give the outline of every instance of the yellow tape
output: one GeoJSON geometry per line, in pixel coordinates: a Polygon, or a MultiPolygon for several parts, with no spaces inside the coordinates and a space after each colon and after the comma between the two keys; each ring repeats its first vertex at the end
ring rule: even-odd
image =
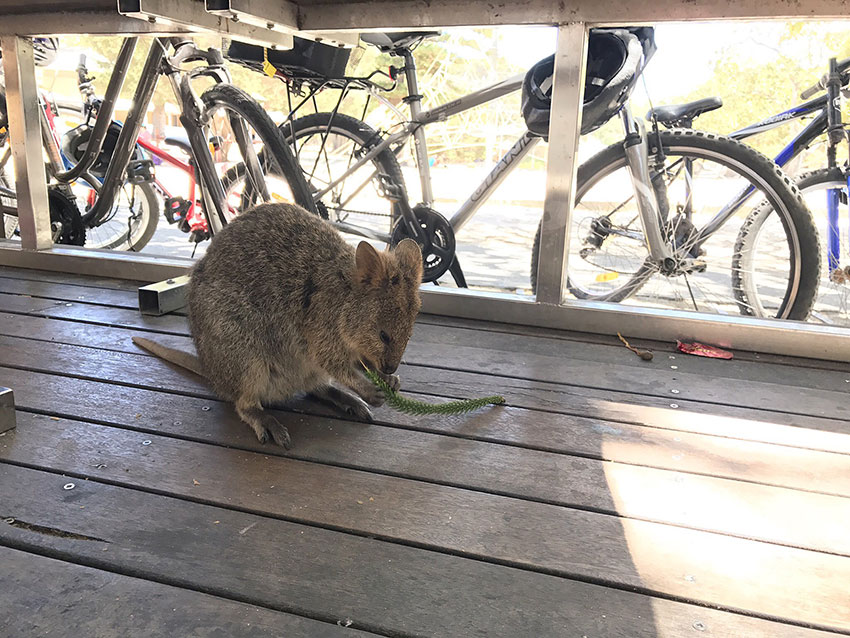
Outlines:
{"type": "Polygon", "coordinates": [[[276,74],[276,70],[274,66],[269,62],[267,52],[267,48],[263,47],[263,54],[264,58],[262,66],[263,71],[270,77],[274,77],[276,74]]]}

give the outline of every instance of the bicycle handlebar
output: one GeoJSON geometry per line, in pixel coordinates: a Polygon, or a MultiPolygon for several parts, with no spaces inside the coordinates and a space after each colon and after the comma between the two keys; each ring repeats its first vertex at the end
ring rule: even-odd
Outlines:
{"type": "MultiPolygon", "coordinates": [[[[824,74],[817,83],[803,91],[800,95],[801,99],[806,100],[821,91],[825,90],[829,75],[830,74],[824,74]]],[[[850,58],[847,58],[837,63],[837,71],[842,74],[850,67],[850,58]]],[[[846,80],[843,76],[841,80],[846,80]]]]}

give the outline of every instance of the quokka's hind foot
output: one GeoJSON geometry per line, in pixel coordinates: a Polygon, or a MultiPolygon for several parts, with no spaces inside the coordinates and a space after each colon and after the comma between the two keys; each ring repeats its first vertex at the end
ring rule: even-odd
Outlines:
{"type": "Polygon", "coordinates": [[[251,427],[260,442],[264,444],[272,440],[277,444],[287,449],[291,449],[291,439],[289,434],[287,428],[280,423],[277,418],[267,412],[260,407],[254,405],[248,406],[242,406],[237,403],[236,410],[241,419],[251,427]]]}
{"type": "Polygon", "coordinates": [[[371,423],[373,420],[373,415],[367,404],[363,399],[356,395],[332,385],[314,389],[311,393],[316,398],[333,406],[346,414],[350,415],[360,420],[371,423]]]}

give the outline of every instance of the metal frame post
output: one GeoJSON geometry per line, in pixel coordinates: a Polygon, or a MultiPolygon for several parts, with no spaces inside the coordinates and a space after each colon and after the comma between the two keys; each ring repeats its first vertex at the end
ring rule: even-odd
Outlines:
{"type": "Polygon", "coordinates": [[[18,218],[22,248],[30,250],[44,250],[52,247],[52,238],[45,169],[42,151],[41,123],[32,43],[30,39],[12,35],[0,35],[6,86],[6,100],[16,185],[18,218]]]}
{"type": "Polygon", "coordinates": [[[547,160],[546,192],[540,239],[540,248],[537,277],[537,302],[556,305],[562,302],[566,282],[567,252],[569,245],[569,224],[574,197],[577,166],[577,155],[579,142],[587,49],[587,25],[583,22],[574,22],[559,25],[555,58],[547,160]]]}

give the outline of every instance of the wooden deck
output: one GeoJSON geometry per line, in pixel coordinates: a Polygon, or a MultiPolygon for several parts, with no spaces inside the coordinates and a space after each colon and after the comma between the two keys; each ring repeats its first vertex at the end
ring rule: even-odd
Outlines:
{"type": "Polygon", "coordinates": [[[0,623],[2,636],[378,636],[759,637],[850,635],[850,365],[740,353],[730,362],[675,354],[669,344],[654,344],[655,360],[645,363],[610,338],[422,316],[401,371],[405,393],[429,400],[502,393],[508,405],[460,417],[410,417],[382,408],[374,425],[345,421],[305,399],[280,415],[293,437],[292,451],[260,445],[227,404],[217,401],[202,381],[139,351],[129,338],[146,332],[179,346],[190,343],[185,316],[143,317],[136,311],[136,286],[125,282],[0,268],[0,384],[15,389],[18,428],[0,434],[0,623]]]}

